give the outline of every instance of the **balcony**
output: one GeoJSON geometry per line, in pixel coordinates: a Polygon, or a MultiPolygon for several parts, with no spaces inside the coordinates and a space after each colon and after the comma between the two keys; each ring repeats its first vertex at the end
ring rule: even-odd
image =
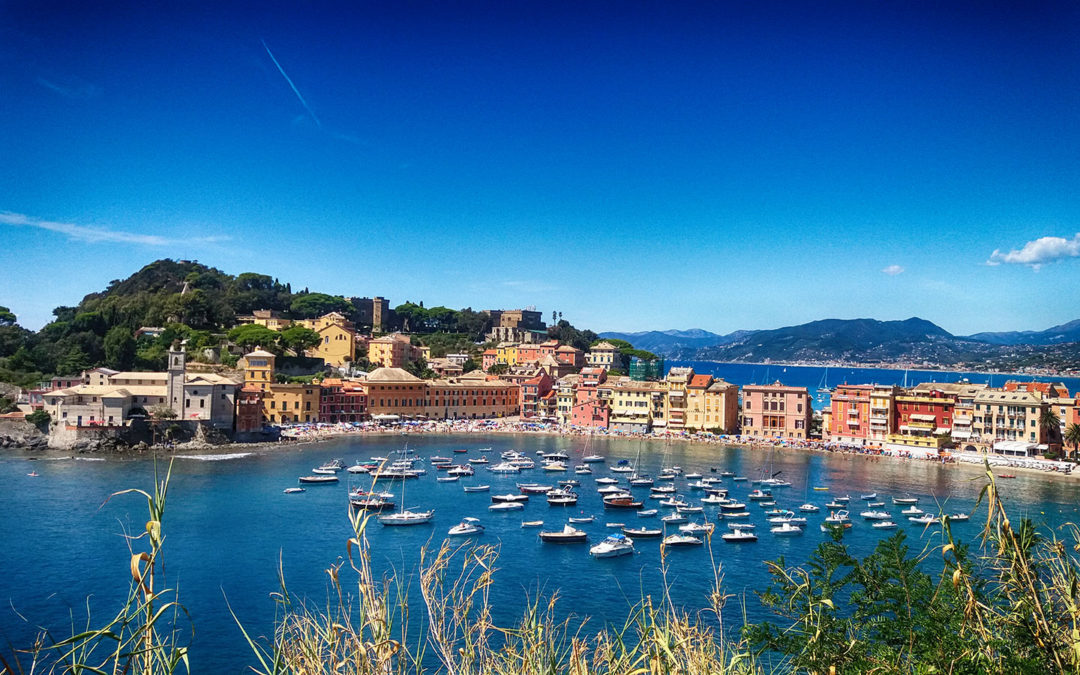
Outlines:
{"type": "Polygon", "coordinates": [[[858,416],[860,411],[856,408],[849,408],[848,411],[848,415],[851,416],[858,416]]]}

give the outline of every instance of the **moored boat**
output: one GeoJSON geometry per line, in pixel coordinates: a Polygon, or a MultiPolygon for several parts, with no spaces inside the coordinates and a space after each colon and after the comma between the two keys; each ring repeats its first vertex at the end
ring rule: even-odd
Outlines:
{"type": "Polygon", "coordinates": [[[673,534],[666,537],[662,540],[663,545],[667,547],[697,546],[703,544],[703,542],[700,538],[684,534],[673,534]]]}
{"type": "Polygon", "coordinates": [[[283,490],[284,494],[292,494],[306,492],[305,488],[299,487],[291,487],[283,490]]]}
{"type": "Polygon", "coordinates": [[[333,474],[329,475],[312,475],[299,477],[298,481],[301,483],[314,484],[329,484],[336,483],[340,480],[336,475],[333,474]]]}
{"type": "Polygon", "coordinates": [[[457,525],[451,528],[448,532],[448,536],[467,536],[475,534],[479,534],[484,531],[484,527],[477,518],[466,517],[457,525]]]}
{"type": "Polygon", "coordinates": [[[544,542],[557,543],[574,543],[585,542],[587,539],[587,533],[568,524],[558,531],[542,531],[538,533],[538,537],[544,542]]]}
{"type": "Polygon", "coordinates": [[[777,526],[771,527],[770,532],[775,535],[780,536],[796,536],[804,534],[802,528],[795,525],[789,522],[783,522],[777,526]]]}
{"type": "Polygon", "coordinates": [[[602,542],[590,548],[590,555],[596,558],[606,558],[632,554],[634,553],[633,540],[621,533],[614,533],[605,538],[602,542]]]}
{"type": "Polygon", "coordinates": [[[464,492],[469,493],[473,493],[486,492],[490,490],[490,485],[486,485],[470,486],[464,486],[464,492]]]}
{"type": "Polygon", "coordinates": [[[499,511],[524,510],[524,504],[517,502],[500,502],[492,504],[488,507],[490,511],[499,511]]]}
{"type": "Polygon", "coordinates": [[[729,543],[748,543],[757,541],[757,535],[749,530],[735,530],[721,535],[722,540],[729,543]]]}
{"type": "Polygon", "coordinates": [[[663,530],[659,528],[653,528],[651,529],[646,527],[634,528],[623,527],[621,531],[625,534],[633,537],[644,538],[653,538],[662,536],[663,530]]]}

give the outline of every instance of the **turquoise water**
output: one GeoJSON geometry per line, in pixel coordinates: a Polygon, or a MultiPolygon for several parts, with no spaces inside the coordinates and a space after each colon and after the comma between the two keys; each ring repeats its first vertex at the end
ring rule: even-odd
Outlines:
{"type": "MultiPolygon", "coordinates": [[[[346,555],[348,479],[335,486],[314,486],[298,496],[281,493],[325,460],[340,457],[348,462],[391,453],[407,441],[419,456],[449,455],[455,447],[471,449],[467,457],[477,457],[479,448],[491,446],[493,463],[501,450],[566,450],[574,460],[593,452],[611,458],[583,479],[577,508],[554,508],[535,496],[523,512],[489,513],[490,495],[512,491],[517,481],[553,482],[574,474],[547,474],[537,469],[514,476],[497,476],[479,467],[475,478],[439,484],[434,471],[406,485],[407,506],[436,509],[434,524],[405,528],[371,528],[372,562],[381,573],[396,569],[405,583],[415,576],[421,546],[440,543],[447,530],[466,516],[477,516],[488,528],[479,541],[500,545],[499,569],[491,596],[498,622],[510,623],[521,614],[526,597],[559,590],[564,612],[591,616],[591,628],[608,621],[621,626],[629,606],[646,593],[660,593],[658,540],[639,540],[636,556],[593,561],[584,545],[542,545],[533,530],[519,528],[522,520],[542,519],[554,529],[579,512],[597,515],[596,523],[584,526],[594,544],[606,535],[605,522],[619,520],[632,526],[657,522],[626,511],[604,511],[594,481],[620,458],[634,459],[640,447],[643,467],[655,474],[665,463],[708,474],[711,466],[756,478],[763,470],[780,471],[794,486],[776,490],[778,506],[793,508],[808,500],[822,505],[832,496],[850,494],[855,525],[845,538],[856,554],[866,554],[883,535],[858,519],[859,494],[876,490],[881,497],[910,494],[923,497],[920,506],[930,511],[935,499],[947,501],[947,511],[970,510],[980,487],[977,468],[869,459],[862,456],[784,453],[670,442],[593,439],[586,450],[585,439],[548,436],[432,436],[346,438],[316,446],[274,449],[218,461],[176,458],[164,525],[166,537],[165,574],[170,584],[177,584],[194,626],[191,658],[194,672],[237,672],[252,660],[227,609],[225,597],[250,632],[265,634],[270,630],[279,555],[291,590],[319,606],[327,597],[326,569],[346,555]],[[491,484],[492,493],[463,494],[463,484],[491,484]],[[828,493],[810,491],[817,484],[831,487],[828,493]]],[[[155,468],[152,459],[31,461],[8,455],[0,465],[0,644],[29,645],[37,624],[70,635],[69,613],[84,622],[87,596],[96,617],[107,617],[127,591],[129,551],[121,534],[142,532],[146,502],[132,495],[105,500],[111,492],[130,487],[149,488],[155,468]]],[[[722,564],[726,591],[746,596],[751,620],[763,618],[751,591],[764,588],[768,579],[762,561],[783,555],[792,563],[802,562],[823,536],[814,513],[804,536],[776,539],[767,532],[762,508],[748,505],[760,539],[756,544],[732,545],[716,539],[710,544],[716,561],[722,564]]],[[[1037,475],[1024,475],[1001,483],[1011,511],[1054,525],[1078,518],[1074,483],[1037,475]]],[[[691,610],[702,607],[712,579],[709,551],[702,547],[670,551],[668,579],[675,602],[691,610]]],[[[904,523],[914,550],[930,539],[921,528],[904,523]]],[[[744,496],[752,486],[724,479],[733,496],[744,496]]],[[[973,535],[978,526],[973,522],[955,526],[959,535],[973,535]]],[[[741,621],[736,608],[727,619],[728,625],[741,621]]],[[[703,493],[682,489],[683,494],[699,500],[703,493]]],[[[400,499],[401,483],[390,488],[400,499]]],[[[715,506],[705,511],[715,521],[715,506]]],[[[900,508],[888,506],[898,519],[900,508]]]]}
{"type": "MultiPolygon", "coordinates": [[[[667,361],[666,367],[690,366],[698,373],[708,373],[738,385],[757,384],[769,384],[779,381],[787,386],[807,387],[813,395],[822,386],[834,387],[839,384],[877,384],[914,386],[926,382],[956,382],[965,378],[973,383],[985,383],[995,387],[1002,387],[1007,380],[1051,382],[1063,382],[1071,393],[1080,388],[1080,378],[1070,378],[1016,374],[962,372],[839,367],[797,366],[769,364],[729,363],[705,361],[667,361]]],[[[814,401],[814,407],[819,409],[828,404],[828,396],[814,401]]]]}

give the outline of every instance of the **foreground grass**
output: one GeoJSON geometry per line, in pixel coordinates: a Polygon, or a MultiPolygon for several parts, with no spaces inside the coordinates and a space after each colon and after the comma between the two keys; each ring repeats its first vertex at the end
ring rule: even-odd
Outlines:
{"type": "MultiPolygon", "coordinates": [[[[805,565],[791,567],[783,559],[765,563],[772,583],[758,595],[774,619],[724,631],[725,596],[719,568],[702,613],[690,615],[677,609],[665,592],[661,598],[644,597],[630,609],[624,625],[585,630],[588,619],[558,619],[559,595],[532,599],[516,624],[502,627],[493,622],[489,595],[497,570],[498,550],[489,546],[443,544],[439,549],[422,551],[419,575],[420,606],[411,609],[406,588],[395,579],[373,576],[365,534],[372,517],[364,512],[349,512],[352,530],[343,562],[326,569],[333,591],[324,607],[312,607],[290,593],[280,570],[272,635],[252,637],[238,621],[257,673],[333,673],[387,675],[429,672],[496,675],[617,673],[621,674],[892,673],[1080,673],[1080,529],[1070,524],[1058,532],[1037,530],[1028,520],[1014,526],[1006,513],[989,466],[976,511],[984,519],[976,549],[955,540],[947,518],[923,551],[911,553],[902,532],[880,542],[874,552],[860,560],[850,555],[839,534],[819,545],[805,565]],[[921,569],[930,556],[938,557],[941,573],[930,576],[921,569]],[[409,634],[411,610],[421,614],[422,635],[409,634]]],[[[162,523],[169,475],[150,493],[128,490],[146,497],[149,517],[144,533],[133,538],[128,601],[115,616],[60,639],[43,630],[34,645],[0,657],[0,665],[9,673],[170,673],[190,670],[183,628],[188,623],[174,591],[154,587],[163,544],[162,523]]]]}

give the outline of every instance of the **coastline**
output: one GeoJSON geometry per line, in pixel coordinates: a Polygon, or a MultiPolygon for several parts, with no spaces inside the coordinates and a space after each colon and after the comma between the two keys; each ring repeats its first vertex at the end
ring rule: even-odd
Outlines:
{"type": "Polygon", "coordinates": [[[670,359],[675,362],[695,362],[747,366],[821,368],[839,368],[885,370],[893,370],[932,373],[968,373],[992,376],[1038,377],[1049,378],[1080,378],[1080,371],[1048,372],[1025,372],[994,370],[984,370],[972,367],[943,366],[933,367],[923,364],[920,368],[899,363],[890,363],[834,362],[802,362],[776,361],[766,362],[744,361],[722,361],[710,359],[670,359]]]}
{"type": "Polygon", "coordinates": [[[717,445],[744,449],[843,455],[868,461],[931,462],[943,468],[960,467],[982,471],[988,459],[998,480],[1019,473],[1067,479],[1080,479],[1080,471],[1066,473],[1063,469],[1071,463],[1031,458],[1018,458],[970,453],[953,453],[947,462],[929,453],[871,450],[814,441],[780,441],[768,439],[673,432],[627,433],[532,422],[482,420],[484,421],[426,422],[399,427],[353,428],[345,429],[337,425],[320,427],[305,426],[285,430],[281,440],[274,442],[201,444],[190,443],[171,446],[151,446],[144,450],[113,450],[72,454],[70,450],[49,450],[27,447],[10,449],[26,451],[25,460],[98,459],[154,456],[173,457],[192,455],[229,457],[244,454],[317,446],[341,439],[374,436],[444,435],[448,437],[480,434],[557,436],[567,438],[605,438],[687,443],[700,446],[717,445]]]}

